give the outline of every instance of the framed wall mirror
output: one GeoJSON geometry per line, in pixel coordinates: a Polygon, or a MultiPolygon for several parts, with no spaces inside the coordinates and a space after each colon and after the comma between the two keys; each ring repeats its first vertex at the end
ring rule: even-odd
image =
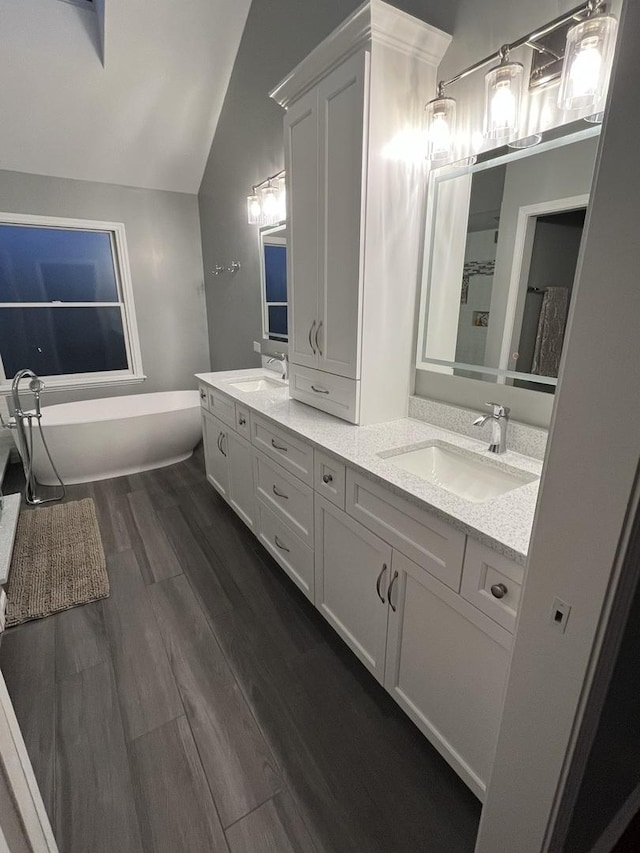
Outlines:
{"type": "Polygon", "coordinates": [[[286,223],[280,223],[274,226],[262,227],[259,232],[260,265],[262,312],[263,339],[281,342],[288,342],[288,306],[287,283],[287,232],[286,223]]]}
{"type": "Polygon", "coordinates": [[[582,123],[582,129],[560,128],[535,147],[522,150],[504,148],[489,152],[476,162],[439,169],[431,172],[427,208],[419,326],[417,368],[539,391],[554,393],[593,174],[600,127],[582,123]]]}

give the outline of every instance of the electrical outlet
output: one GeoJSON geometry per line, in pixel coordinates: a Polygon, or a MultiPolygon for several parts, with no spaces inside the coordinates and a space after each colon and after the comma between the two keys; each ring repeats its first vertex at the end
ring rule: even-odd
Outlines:
{"type": "Polygon", "coordinates": [[[255,352],[260,353],[261,353],[261,343],[258,341],[254,341],[253,344],[253,348],[255,352]]]}
{"type": "Polygon", "coordinates": [[[550,623],[553,628],[560,633],[565,633],[571,609],[570,605],[558,598],[555,598],[552,607],[550,617],[550,623]]]}

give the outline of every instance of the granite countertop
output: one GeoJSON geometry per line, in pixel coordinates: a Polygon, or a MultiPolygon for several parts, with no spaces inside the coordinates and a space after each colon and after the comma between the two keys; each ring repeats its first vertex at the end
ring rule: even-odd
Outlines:
{"type": "Polygon", "coordinates": [[[261,368],[197,374],[197,379],[220,391],[320,449],[326,451],[417,505],[429,510],[447,522],[497,551],[523,565],[526,561],[542,466],[542,461],[509,451],[498,456],[488,453],[486,440],[479,441],[422,421],[408,418],[367,426],[355,426],[290,398],[286,384],[263,391],[247,392],[231,387],[230,383],[242,378],[261,377],[278,378],[276,374],[261,368]],[[487,459],[492,465],[535,475],[536,479],[507,493],[480,503],[473,503],[436,486],[418,476],[401,469],[379,455],[392,450],[405,450],[438,441],[453,445],[468,456],[487,459]]]}

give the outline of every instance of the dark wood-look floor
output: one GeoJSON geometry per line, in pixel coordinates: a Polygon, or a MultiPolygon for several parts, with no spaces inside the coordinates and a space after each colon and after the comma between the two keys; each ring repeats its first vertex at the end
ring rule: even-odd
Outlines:
{"type": "MultiPolygon", "coordinates": [[[[200,452],[187,462],[143,474],[69,488],[67,500],[94,497],[111,581],[110,598],[7,631],[0,646],[0,665],[10,692],[61,853],[206,853],[470,853],[474,847],[480,804],[205,481],[200,452]]],[[[4,485],[20,484],[16,465],[4,485]]]]}

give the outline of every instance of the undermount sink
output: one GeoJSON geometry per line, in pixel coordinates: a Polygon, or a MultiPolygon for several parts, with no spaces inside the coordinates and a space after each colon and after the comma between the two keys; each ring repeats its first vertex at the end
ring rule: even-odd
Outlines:
{"type": "Polygon", "coordinates": [[[263,377],[258,378],[252,378],[242,379],[229,383],[231,387],[235,388],[244,392],[251,392],[269,390],[276,388],[281,388],[285,387],[284,381],[278,381],[263,377]]]}
{"type": "Polygon", "coordinates": [[[479,503],[492,499],[536,480],[537,475],[511,468],[507,470],[483,459],[473,459],[452,446],[450,448],[443,444],[434,443],[414,450],[392,452],[380,454],[386,461],[470,502],[479,503]]]}

